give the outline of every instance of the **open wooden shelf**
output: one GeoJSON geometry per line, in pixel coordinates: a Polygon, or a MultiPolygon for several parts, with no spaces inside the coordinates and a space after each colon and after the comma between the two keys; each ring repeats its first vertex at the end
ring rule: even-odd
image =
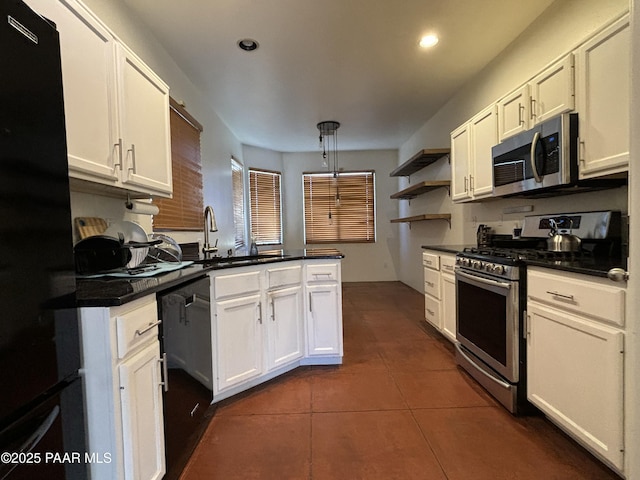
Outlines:
{"type": "Polygon", "coordinates": [[[446,220],[451,228],[451,214],[420,214],[422,215],[392,219],[391,223],[411,223],[420,221],[437,220],[446,220]]]}
{"type": "Polygon", "coordinates": [[[424,181],[409,187],[405,189],[390,196],[391,199],[411,199],[416,197],[427,192],[440,188],[450,188],[451,180],[443,180],[441,181],[424,181]]]}
{"type": "Polygon", "coordinates": [[[435,162],[444,156],[450,154],[450,148],[444,148],[440,149],[423,149],[407,161],[398,167],[390,173],[390,176],[408,176],[425,167],[435,162]]]}

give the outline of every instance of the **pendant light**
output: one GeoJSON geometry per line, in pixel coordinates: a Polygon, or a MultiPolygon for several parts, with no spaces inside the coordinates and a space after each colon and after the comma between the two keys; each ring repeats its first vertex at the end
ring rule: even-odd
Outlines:
{"type": "Polygon", "coordinates": [[[318,123],[317,127],[320,133],[319,136],[320,146],[323,150],[323,158],[326,162],[328,169],[333,172],[334,178],[337,177],[339,168],[338,159],[338,145],[337,130],[340,126],[340,123],[336,121],[324,121],[318,123]]]}
{"type": "MultiPolygon", "coordinates": [[[[333,172],[333,177],[336,184],[335,204],[338,208],[340,204],[340,197],[339,188],[337,184],[337,179],[339,170],[338,155],[338,149],[337,130],[340,126],[340,123],[336,121],[324,121],[318,123],[317,127],[319,131],[319,136],[320,146],[323,151],[322,156],[328,170],[333,172]]],[[[331,205],[329,205],[328,219],[330,224],[333,224],[331,205]]],[[[331,182],[328,183],[329,193],[331,197],[331,182]]]]}

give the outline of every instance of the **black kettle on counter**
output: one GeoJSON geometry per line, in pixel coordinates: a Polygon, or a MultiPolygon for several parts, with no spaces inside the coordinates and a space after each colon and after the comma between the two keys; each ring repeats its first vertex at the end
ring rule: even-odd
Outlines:
{"type": "Polygon", "coordinates": [[[483,224],[479,224],[477,231],[477,247],[489,247],[491,244],[491,227],[483,224]]]}

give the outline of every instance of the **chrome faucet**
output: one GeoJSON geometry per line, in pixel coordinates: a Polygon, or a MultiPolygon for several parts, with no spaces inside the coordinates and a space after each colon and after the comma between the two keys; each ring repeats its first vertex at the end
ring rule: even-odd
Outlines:
{"type": "Polygon", "coordinates": [[[209,242],[209,232],[216,232],[217,230],[216,222],[214,212],[211,206],[206,206],[204,213],[204,242],[202,250],[204,254],[205,258],[212,253],[217,252],[217,238],[216,240],[216,244],[212,247],[209,242]]]}

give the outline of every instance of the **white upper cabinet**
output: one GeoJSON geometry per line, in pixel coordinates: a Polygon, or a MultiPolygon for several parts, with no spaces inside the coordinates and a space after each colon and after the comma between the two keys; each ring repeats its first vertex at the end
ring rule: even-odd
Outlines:
{"type": "Polygon", "coordinates": [[[122,173],[122,182],[126,185],[132,185],[138,190],[170,195],[172,190],[169,118],[169,87],[129,49],[121,44],[117,44],[117,87],[119,103],[119,126],[118,153],[121,157],[122,173]]]}
{"type": "Polygon", "coordinates": [[[494,104],[479,113],[470,120],[451,133],[452,194],[452,201],[474,200],[490,196],[493,189],[492,158],[491,149],[497,142],[497,110],[494,104]]]}
{"type": "Polygon", "coordinates": [[[499,140],[502,141],[509,137],[529,129],[529,118],[530,114],[529,109],[530,104],[529,89],[529,85],[524,85],[517,90],[512,92],[501,99],[498,103],[499,135],[499,140]]]}
{"type": "Polygon", "coordinates": [[[580,147],[579,151],[580,163],[579,176],[583,178],[622,172],[628,169],[629,155],[630,44],[629,17],[625,16],[589,40],[576,51],[576,104],[579,115],[580,147]]]}
{"type": "Polygon", "coordinates": [[[482,111],[471,120],[471,169],[472,173],[470,183],[470,189],[474,199],[491,196],[493,188],[492,147],[497,144],[497,108],[492,104],[491,106],[482,111]]]}
{"type": "Polygon", "coordinates": [[[502,98],[498,103],[499,131],[499,141],[503,140],[518,133],[528,130],[537,124],[557,115],[574,110],[574,86],[573,55],[569,54],[547,68],[526,84],[502,98]]]}
{"type": "Polygon", "coordinates": [[[452,191],[452,200],[455,201],[467,200],[471,197],[471,193],[469,189],[469,169],[471,152],[470,123],[465,123],[451,133],[451,147],[452,191]]]}
{"type": "Polygon", "coordinates": [[[535,77],[529,84],[531,100],[530,107],[530,127],[560,114],[574,110],[574,59],[573,54],[569,54],[535,77]]]}
{"type": "Polygon", "coordinates": [[[135,197],[155,195],[169,197],[172,192],[169,114],[169,88],[86,7],[78,0],[26,0],[30,7],[56,23],[60,37],[68,155],[70,177],[83,182],[72,182],[72,188],[84,190],[104,192],[107,185],[111,193],[130,194],[135,197]]]}
{"type": "Polygon", "coordinates": [[[116,140],[114,73],[114,39],[108,30],[81,4],[73,0],[56,1],[48,0],[27,0],[28,5],[39,13],[55,22],[60,34],[68,157],[71,177],[83,179],[96,179],[107,184],[115,184],[119,178],[115,165],[114,146],[116,140]]]}

